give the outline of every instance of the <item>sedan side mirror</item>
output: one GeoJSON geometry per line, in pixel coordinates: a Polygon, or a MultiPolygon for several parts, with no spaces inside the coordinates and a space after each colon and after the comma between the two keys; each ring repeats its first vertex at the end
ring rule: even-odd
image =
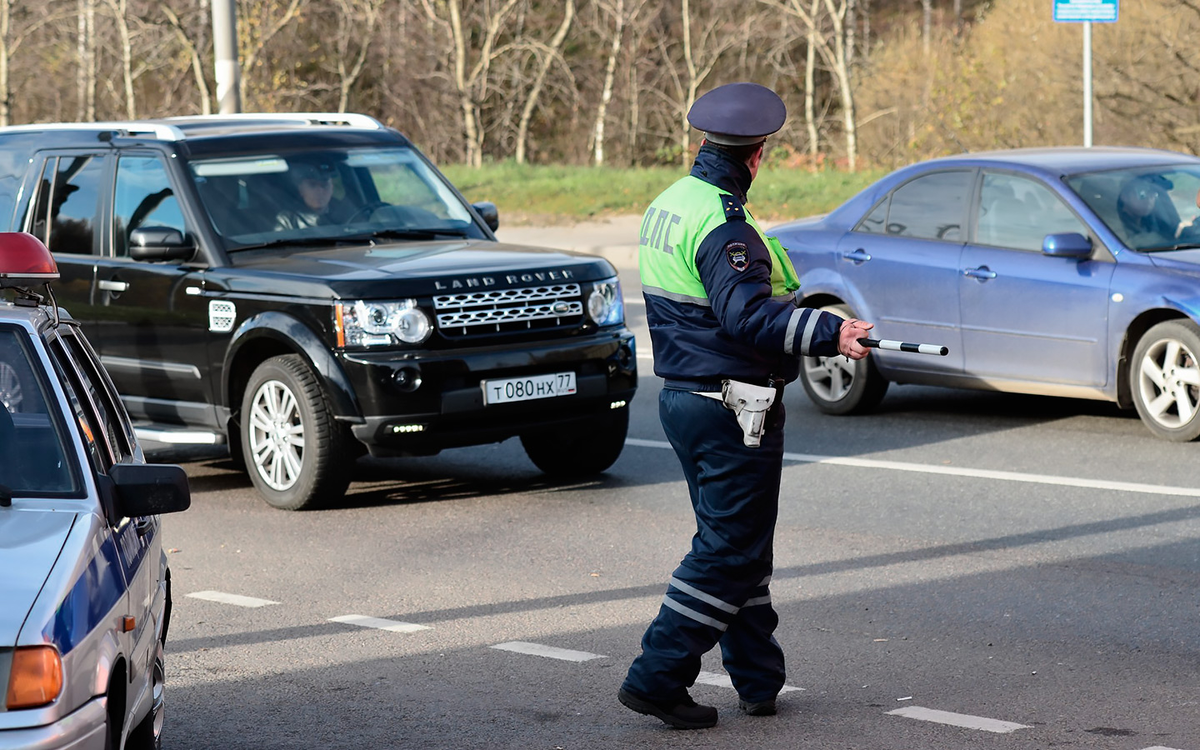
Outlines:
{"type": "Polygon", "coordinates": [[[1043,254],[1048,256],[1081,259],[1086,259],[1091,257],[1093,249],[1091,239],[1080,234],[1071,232],[1071,233],[1050,234],[1045,237],[1043,243],[1043,254]]]}
{"type": "Polygon", "coordinates": [[[189,260],[195,253],[196,245],[177,229],[166,227],[142,227],[132,231],[129,240],[129,254],[133,260],[143,261],[189,260]]]}
{"type": "Polygon", "coordinates": [[[471,205],[484,221],[487,226],[493,231],[497,230],[499,226],[498,209],[494,203],[490,202],[478,202],[471,205]]]}
{"type": "Polygon", "coordinates": [[[115,489],[116,516],[134,518],[183,511],[190,507],[190,490],[186,473],[182,467],[176,465],[156,464],[121,464],[111,466],[109,474],[115,489]]]}

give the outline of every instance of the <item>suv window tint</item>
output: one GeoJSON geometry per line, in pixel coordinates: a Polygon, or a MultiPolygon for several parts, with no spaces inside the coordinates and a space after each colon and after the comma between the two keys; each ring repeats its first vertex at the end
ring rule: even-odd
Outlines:
{"type": "Polygon", "coordinates": [[[962,227],[965,206],[971,192],[972,173],[968,171],[947,171],[923,175],[897,188],[892,194],[886,228],[886,234],[925,239],[936,239],[959,242],[964,241],[965,237],[962,227]]]}
{"type": "Polygon", "coordinates": [[[114,240],[113,254],[119,257],[129,257],[129,236],[134,229],[145,227],[165,227],[175,229],[186,235],[187,231],[179,203],[172,189],[165,166],[157,157],[148,155],[136,155],[121,157],[117,166],[114,200],[114,240]]]}
{"type": "Polygon", "coordinates": [[[103,156],[89,155],[50,157],[44,167],[36,198],[32,233],[37,236],[55,253],[92,254],[95,248],[94,239],[104,161],[103,156]]]}
{"type": "Polygon", "coordinates": [[[986,245],[1040,252],[1047,234],[1073,232],[1088,236],[1088,230],[1052,190],[1035,180],[1005,173],[985,173],[981,188],[976,231],[977,242],[986,245]]]}
{"type": "Polygon", "coordinates": [[[22,496],[77,496],[82,491],[75,462],[70,461],[62,422],[48,406],[49,387],[35,353],[28,344],[28,335],[24,330],[11,326],[0,326],[0,483],[22,496]]]}

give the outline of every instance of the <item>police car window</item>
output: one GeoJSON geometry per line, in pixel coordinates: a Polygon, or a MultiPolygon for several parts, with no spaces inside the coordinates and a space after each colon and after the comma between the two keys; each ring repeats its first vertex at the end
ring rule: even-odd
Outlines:
{"type": "Polygon", "coordinates": [[[157,157],[148,155],[124,156],[118,161],[114,197],[114,255],[126,258],[129,254],[129,234],[137,228],[160,227],[175,229],[185,234],[187,230],[179,204],[172,188],[165,166],[157,157]]]}
{"type": "Polygon", "coordinates": [[[889,235],[960,242],[966,240],[962,225],[964,220],[966,203],[971,193],[972,172],[966,170],[938,172],[921,176],[901,186],[892,193],[885,230],[889,235]]]}
{"type": "Polygon", "coordinates": [[[1001,173],[985,173],[981,188],[977,217],[976,240],[979,244],[1038,252],[1042,250],[1044,239],[1047,234],[1075,232],[1087,236],[1089,231],[1053,191],[1037,181],[1016,175],[1001,173]]]}
{"type": "Polygon", "coordinates": [[[38,190],[34,219],[34,234],[41,238],[53,253],[92,254],[95,247],[94,240],[104,163],[103,157],[95,155],[77,155],[52,158],[47,161],[38,190]]]}
{"type": "Polygon", "coordinates": [[[56,338],[49,343],[53,361],[73,411],[94,469],[105,473],[115,461],[108,430],[99,414],[93,406],[88,387],[84,382],[65,345],[61,340],[56,338]]]}
{"type": "Polygon", "coordinates": [[[28,333],[17,327],[0,325],[0,483],[12,490],[15,496],[42,497],[79,496],[82,491],[78,468],[67,448],[68,443],[61,412],[50,407],[55,401],[40,363],[28,342],[28,333]]]}
{"type": "Polygon", "coordinates": [[[86,341],[69,329],[62,329],[62,335],[72,353],[86,388],[99,414],[115,458],[118,462],[131,460],[134,455],[136,441],[132,427],[107,374],[97,363],[97,357],[86,341]]]}

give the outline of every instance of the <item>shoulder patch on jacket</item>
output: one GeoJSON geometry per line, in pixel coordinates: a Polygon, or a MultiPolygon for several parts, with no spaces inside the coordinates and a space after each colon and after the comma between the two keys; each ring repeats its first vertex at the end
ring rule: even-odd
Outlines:
{"type": "Polygon", "coordinates": [[[749,252],[746,243],[739,240],[732,240],[727,242],[724,248],[729,265],[736,271],[740,273],[745,271],[749,265],[749,252]]]}
{"type": "Polygon", "coordinates": [[[745,220],[745,209],[739,200],[731,194],[721,194],[722,207],[725,215],[726,221],[735,220],[745,220]]]}

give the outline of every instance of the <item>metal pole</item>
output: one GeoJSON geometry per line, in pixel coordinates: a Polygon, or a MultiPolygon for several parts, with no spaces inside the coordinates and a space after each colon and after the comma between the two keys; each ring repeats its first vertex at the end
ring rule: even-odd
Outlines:
{"type": "Polygon", "coordinates": [[[237,56],[236,0],[212,0],[212,18],[217,99],[220,114],[233,114],[241,112],[240,85],[240,74],[237,56]]]}
{"type": "Polygon", "coordinates": [[[1083,26],[1083,64],[1084,128],[1084,146],[1089,148],[1093,146],[1092,127],[1092,57],[1091,53],[1092,45],[1092,21],[1084,21],[1083,26]]]}

